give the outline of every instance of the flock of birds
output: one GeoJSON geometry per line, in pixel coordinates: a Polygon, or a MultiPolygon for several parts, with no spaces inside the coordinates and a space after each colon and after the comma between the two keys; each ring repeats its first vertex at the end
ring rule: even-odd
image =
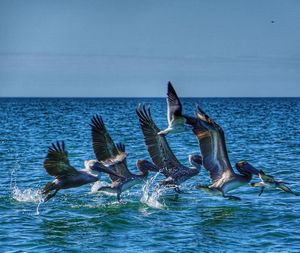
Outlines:
{"type": "Polygon", "coordinates": [[[150,172],[161,172],[166,178],[159,182],[157,187],[165,187],[172,188],[180,194],[180,185],[185,181],[199,174],[201,167],[205,168],[209,173],[211,180],[211,185],[200,185],[196,188],[215,194],[223,196],[224,198],[240,200],[237,196],[228,195],[228,192],[241,186],[249,184],[253,187],[260,187],[260,196],[266,187],[280,189],[286,192],[298,195],[289,188],[286,182],[276,180],[271,176],[256,168],[246,161],[240,161],[235,164],[238,174],[234,171],[229,160],[226,146],[224,133],[221,127],[198,106],[197,107],[195,116],[187,116],[182,113],[182,105],[171,83],[169,81],[167,94],[168,118],[168,127],[161,131],[155,123],[151,115],[150,106],[138,105],[136,111],[143,134],[145,143],[152,162],[145,160],[136,160],[136,166],[141,174],[133,174],[127,167],[127,154],[123,143],[114,143],[101,117],[97,115],[93,116],[90,123],[92,134],[93,149],[96,159],[85,161],[85,169],[77,170],[70,164],[67,151],[63,141],[54,143],[49,147],[47,156],[44,162],[44,167],[49,175],[54,176],[55,180],[46,184],[42,191],[45,196],[44,201],[47,201],[56,195],[59,190],[82,186],[82,185],[97,182],[100,178],[100,173],[105,173],[109,175],[111,181],[110,185],[100,187],[97,191],[104,191],[116,194],[119,202],[121,193],[146,179],[150,172]],[[187,167],[180,163],[172,151],[166,139],[166,134],[186,131],[191,129],[195,135],[199,144],[201,155],[195,154],[189,155],[188,159],[192,167],[187,167]],[[254,174],[260,178],[261,182],[250,183],[254,174]]]}

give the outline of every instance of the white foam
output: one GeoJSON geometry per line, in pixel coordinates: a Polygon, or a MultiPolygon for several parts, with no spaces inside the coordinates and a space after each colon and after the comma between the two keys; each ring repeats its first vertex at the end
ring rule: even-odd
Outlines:
{"type": "Polygon", "coordinates": [[[20,202],[27,202],[38,203],[43,202],[43,197],[40,190],[35,189],[27,188],[24,190],[23,191],[21,190],[16,186],[15,185],[12,189],[12,198],[20,202]]]}

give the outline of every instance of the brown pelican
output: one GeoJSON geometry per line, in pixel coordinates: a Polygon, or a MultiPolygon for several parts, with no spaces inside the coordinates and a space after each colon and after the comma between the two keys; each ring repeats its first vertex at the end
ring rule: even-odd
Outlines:
{"type": "Polygon", "coordinates": [[[198,155],[189,155],[189,161],[193,167],[191,168],[187,167],[183,165],[179,162],[170,148],[166,139],[165,135],[159,135],[160,129],[156,125],[151,116],[150,107],[146,108],[145,104],[141,109],[141,106],[139,105],[136,110],[144,136],[145,143],[147,147],[149,153],[153,162],[160,171],[165,175],[166,179],[161,182],[161,185],[174,186],[176,191],[179,191],[179,185],[188,179],[198,174],[200,170],[202,163],[202,157],[198,155]]]}
{"type": "Polygon", "coordinates": [[[212,182],[210,186],[198,186],[199,189],[207,190],[210,192],[221,193],[223,197],[231,199],[241,199],[238,197],[226,195],[226,193],[243,185],[248,184],[252,178],[252,174],[258,175],[258,170],[245,161],[241,161],[236,164],[236,168],[242,174],[236,174],[233,170],[230,163],[226,146],[224,133],[221,127],[206,114],[198,106],[196,115],[197,119],[193,125],[193,131],[198,140],[203,159],[203,165],[209,172],[212,182]]]}
{"type": "Polygon", "coordinates": [[[275,189],[276,188],[288,193],[295,194],[293,195],[299,196],[299,194],[294,192],[290,188],[285,185],[289,183],[287,183],[282,181],[279,181],[275,180],[273,176],[267,175],[265,174],[263,170],[260,170],[258,175],[262,182],[254,183],[249,184],[253,187],[261,187],[261,192],[260,190],[259,196],[263,193],[265,188],[271,188],[275,189]]]}
{"type": "Polygon", "coordinates": [[[167,105],[168,105],[167,109],[168,127],[164,130],[158,132],[159,135],[166,135],[169,133],[176,133],[184,131],[185,129],[188,125],[187,125],[192,118],[188,116],[182,114],[182,105],[171,83],[172,82],[168,82],[167,101],[167,105]]]}
{"type": "Polygon", "coordinates": [[[48,148],[48,153],[46,158],[44,162],[44,167],[49,175],[57,177],[54,181],[47,183],[42,191],[42,194],[47,194],[46,199],[45,197],[44,202],[55,196],[57,192],[61,189],[65,189],[77,187],[82,186],[82,185],[95,182],[99,180],[99,172],[103,172],[111,174],[117,177],[118,175],[109,168],[102,166],[93,169],[91,168],[96,161],[89,161],[87,168],[79,171],[74,168],[70,164],[68,157],[68,152],[66,151],[64,142],[62,140],[61,145],[58,141],[55,145],[54,142],[51,147],[48,148]]]}
{"type": "Polygon", "coordinates": [[[116,193],[118,201],[120,201],[120,196],[122,192],[128,189],[138,183],[144,180],[148,175],[148,171],[158,171],[156,167],[148,161],[144,160],[137,160],[136,166],[142,173],[137,175],[130,172],[127,166],[127,162],[126,160],[127,154],[125,151],[125,145],[121,144],[115,144],[112,139],[107,130],[101,117],[97,115],[94,115],[91,121],[93,145],[94,152],[98,161],[92,167],[92,169],[96,169],[100,168],[104,166],[109,168],[117,174],[124,178],[117,177],[113,175],[109,175],[112,182],[110,186],[103,186],[98,189],[98,191],[104,191],[109,192],[116,193]]]}

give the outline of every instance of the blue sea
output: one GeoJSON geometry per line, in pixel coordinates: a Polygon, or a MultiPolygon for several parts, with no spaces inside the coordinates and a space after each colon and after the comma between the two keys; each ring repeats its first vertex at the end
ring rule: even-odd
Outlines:
{"type": "MultiPolygon", "coordinates": [[[[0,252],[256,252],[300,252],[300,197],[275,190],[267,190],[258,198],[259,189],[246,186],[233,191],[232,195],[242,197],[241,201],[228,200],[197,190],[195,185],[209,183],[209,176],[203,168],[199,175],[185,182],[182,186],[182,194],[177,194],[170,190],[155,195],[154,187],[162,176],[151,174],[145,182],[122,194],[121,203],[117,202],[116,197],[93,191],[91,185],[60,191],[56,197],[43,204],[39,189],[46,183],[54,179],[44,171],[43,164],[49,145],[58,140],[64,140],[69,154],[70,163],[77,169],[84,168],[84,160],[94,159],[91,139],[90,118],[96,114],[101,115],[114,141],[125,143],[128,154],[128,163],[131,171],[137,173],[135,163],[137,159],[150,159],[145,146],[135,110],[138,103],[150,104],[154,121],[162,129],[167,126],[166,113],[167,109],[165,98],[0,98],[0,171],[0,252]]],[[[290,182],[290,188],[300,193],[300,98],[182,98],[185,114],[194,114],[196,102],[224,129],[231,164],[243,159],[279,179],[290,182]]],[[[183,164],[188,165],[188,154],[199,153],[198,143],[191,130],[180,134],[169,135],[167,139],[174,153],[183,164]]],[[[108,182],[107,178],[103,176],[100,184],[108,182]]]]}

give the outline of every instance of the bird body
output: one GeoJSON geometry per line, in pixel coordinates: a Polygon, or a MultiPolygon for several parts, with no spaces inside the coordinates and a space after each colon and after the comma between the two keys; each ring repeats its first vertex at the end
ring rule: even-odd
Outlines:
{"type": "Polygon", "coordinates": [[[58,179],[55,179],[52,183],[57,187],[55,188],[63,189],[67,189],[72,188],[79,187],[85,184],[92,183],[93,183],[99,180],[99,178],[98,177],[88,173],[84,171],[77,171],[79,172],[78,175],[70,177],[62,177],[58,179]]]}

